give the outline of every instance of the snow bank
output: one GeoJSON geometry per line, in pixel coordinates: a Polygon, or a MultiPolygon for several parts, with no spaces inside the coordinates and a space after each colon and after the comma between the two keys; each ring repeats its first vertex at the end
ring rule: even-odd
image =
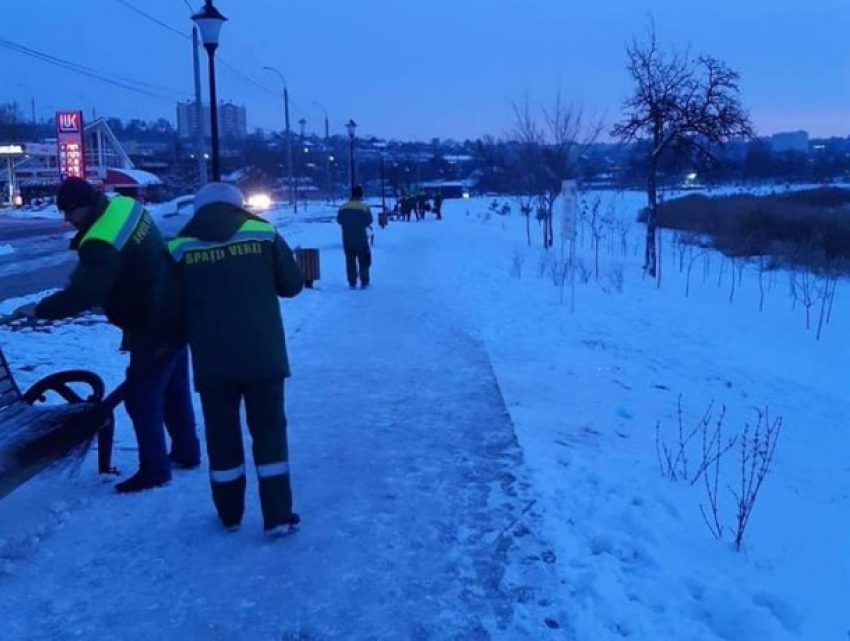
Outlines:
{"type": "MultiPolygon", "coordinates": [[[[306,515],[304,531],[279,547],[263,545],[249,527],[234,538],[215,530],[203,474],[180,476],[171,488],[122,501],[93,478],[91,461],[76,480],[42,478],[0,504],[0,579],[5,582],[0,611],[6,630],[34,638],[58,634],[128,636],[128,621],[140,621],[133,638],[248,636],[259,638],[453,638],[445,631],[464,629],[458,638],[689,641],[805,641],[846,637],[846,596],[850,591],[850,469],[847,465],[850,373],[850,300],[843,280],[820,341],[806,325],[806,307],[789,296],[791,273],[759,273],[755,265],[677,246],[662,233],[662,287],[640,275],[643,228],[633,222],[644,195],[601,193],[603,210],[619,223],[605,229],[595,247],[587,223],[579,230],[574,314],[570,310],[571,287],[560,275],[561,245],[545,252],[536,222],[532,221],[532,247],[526,244],[524,219],[488,212],[490,199],[445,202],[443,221],[399,222],[375,232],[373,291],[351,293],[345,283],[339,235],[329,206],[303,215],[329,224],[295,222],[291,210],[273,213],[290,245],[319,247],[323,266],[318,288],[283,304],[294,375],[287,388],[296,496],[306,515]],[[665,478],[658,444],[677,449],[680,396],[684,430],[697,425],[709,405],[726,406],[725,436],[753,424],[754,408],[768,406],[786,425],[740,552],[735,551],[728,529],[736,523],[731,489],[740,487],[738,449],[729,450],[719,472],[721,540],[715,540],[700,511],[712,516],[704,484],[665,478]],[[490,442],[502,421],[454,411],[451,389],[495,377],[522,456],[522,465],[491,479],[483,461],[516,457],[510,445],[490,442]],[[439,512],[484,479],[493,486],[491,513],[468,512],[483,521],[515,509],[512,524],[485,537],[459,512],[452,524],[393,504],[424,505],[439,512]],[[476,446],[454,440],[471,423],[481,434],[476,446]],[[437,483],[425,472],[447,461],[455,467],[437,483]],[[427,445],[414,439],[423,417],[430,417],[427,445]],[[421,581],[432,590],[416,609],[407,597],[421,594],[421,581]],[[446,593],[446,575],[466,589],[446,593]],[[116,590],[110,578],[120,573],[127,592],[116,590]],[[402,512],[417,534],[393,521],[402,512]],[[14,526],[24,511],[30,526],[14,526]],[[422,362],[430,344],[433,362],[422,362]]],[[[0,330],[0,340],[22,384],[61,367],[91,366],[93,352],[109,387],[121,379],[126,357],[114,352],[119,336],[109,327],[67,326],[48,335],[0,330]]],[[[133,434],[123,413],[119,418],[117,463],[130,470],[135,458],[133,434]]],[[[691,478],[703,451],[700,437],[686,450],[691,478]]],[[[492,392],[468,388],[475,404],[492,392]]],[[[3,301],[1,314],[22,301],[3,301]]]]}

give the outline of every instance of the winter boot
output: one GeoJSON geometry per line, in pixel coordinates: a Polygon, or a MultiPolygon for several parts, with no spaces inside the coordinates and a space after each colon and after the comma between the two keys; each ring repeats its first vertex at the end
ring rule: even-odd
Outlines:
{"type": "Polygon", "coordinates": [[[266,524],[265,528],[264,528],[266,535],[275,538],[279,538],[295,532],[300,525],[301,521],[300,516],[296,513],[292,512],[288,517],[286,517],[277,523],[266,524]]]}
{"type": "Polygon", "coordinates": [[[166,485],[171,481],[170,477],[166,475],[152,475],[141,470],[126,480],[116,484],[115,487],[116,492],[123,494],[136,493],[166,485]]]}
{"type": "Polygon", "coordinates": [[[200,458],[182,458],[174,455],[174,453],[169,453],[169,459],[173,467],[183,470],[192,470],[197,468],[200,466],[201,462],[200,458]]]}

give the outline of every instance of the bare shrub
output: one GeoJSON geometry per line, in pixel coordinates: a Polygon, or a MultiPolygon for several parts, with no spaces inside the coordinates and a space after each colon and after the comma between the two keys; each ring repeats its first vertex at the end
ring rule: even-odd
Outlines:
{"type": "Polygon", "coordinates": [[[610,267],[607,274],[607,280],[610,287],[612,289],[618,293],[622,293],[624,289],[625,273],[625,265],[622,263],[616,263],[610,267]]]}
{"type": "Polygon", "coordinates": [[[512,257],[512,261],[511,265],[512,269],[512,274],[517,278],[522,278],[522,270],[525,260],[525,255],[519,248],[515,249],[512,257]]]}
{"type": "Polygon", "coordinates": [[[758,421],[751,436],[748,423],[746,424],[740,439],[740,459],[741,481],[739,492],[732,490],[737,506],[735,534],[735,545],[737,550],[741,550],[745,533],[761,488],[771,466],[783,423],[781,416],[771,420],[768,407],[763,410],[757,409],[758,421]]]}
{"type": "Polygon", "coordinates": [[[626,218],[620,217],[615,217],[613,223],[615,232],[619,240],[620,249],[624,258],[626,258],[628,254],[629,237],[631,228],[631,223],[626,218]]]}
{"type": "Polygon", "coordinates": [[[549,252],[543,251],[539,254],[538,267],[538,276],[541,278],[545,277],[551,270],[551,266],[554,261],[553,256],[549,252]]]}
{"type": "Polygon", "coordinates": [[[576,267],[580,282],[586,284],[589,282],[593,275],[593,270],[589,266],[585,264],[583,260],[579,258],[576,262],[576,267]]]}
{"type": "Polygon", "coordinates": [[[723,539],[727,532],[732,532],[736,550],[741,550],[746,532],[760,491],[773,463],[776,448],[783,424],[781,416],[772,419],[768,408],[757,408],[757,421],[754,429],[747,421],[738,433],[730,437],[724,435],[727,413],[725,404],[716,415],[714,403],[710,403],[702,417],[693,428],[686,429],[683,414],[681,394],[677,402],[677,415],[678,431],[675,445],[668,445],[663,436],[661,422],[657,420],[655,444],[660,474],[672,481],[688,481],[693,488],[702,479],[708,505],[700,504],[699,509],[705,524],[717,539],[723,539]],[[725,484],[735,500],[735,515],[727,519],[735,524],[728,528],[725,523],[720,491],[724,456],[737,445],[740,453],[738,470],[740,475],[736,489],[730,484],[725,484]],[[701,435],[701,453],[695,466],[691,466],[689,450],[697,435],[701,435]]]}

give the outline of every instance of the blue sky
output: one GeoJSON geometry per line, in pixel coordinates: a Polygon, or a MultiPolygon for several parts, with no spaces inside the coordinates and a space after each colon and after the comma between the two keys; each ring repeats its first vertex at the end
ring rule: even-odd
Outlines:
{"type": "MultiPolygon", "coordinates": [[[[321,131],[323,114],[312,102],[320,101],[329,112],[332,130],[341,133],[344,121],[354,117],[365,134],[419,139],[476,137],[485,134],[502,135],[511,128],[511,104],[527,93],[534,102],[550,102],[560,85],[563,94],[613,123],[630,86],[624,67],[624,43],[644,30],[648,13],[653,13],[660,38],[668,44],[718,56],[742,73],[742,95],[759,133],[805,128],[815,135],[850,135],[850,0],[701,0],[595,0],[591,3],[557,0],[215,0],[229,20],[222,33],[221,57],[242,74],[222,66],[219,75],[219,97],[247,105],[250,127],[281,128],[282,122],[281,80],[260,69],[267,65],[278,67],[288,79],[295,121],[306,117],[308,131],[321,131]]],[[[190,32],[189,10],[183,0],[25,0],[1,0],[0,15],[4,38],[40,51],[157,86],[165,95],[161,100],[112,87],[0,47],[0,63],[5,71],[0,98],[28,104],[33,94],[40,116],[58,108],[96,109],[98,115],[176,119],[174,102],[192,95],[191,51],[188,41],[126,8],[127,1],[175,28],[190,32]]],[[[196,8],[202,0],[188,0],[196,8]]]]}

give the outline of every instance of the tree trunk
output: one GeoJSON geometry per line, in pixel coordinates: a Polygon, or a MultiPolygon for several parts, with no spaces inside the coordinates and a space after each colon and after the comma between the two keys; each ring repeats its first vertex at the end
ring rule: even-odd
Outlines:
{"type": "Polygon", "coordinates": [[[645,260],[644,267],[645,273],[652,277],[657,277],[657,249],[656,245],[657,231],[657,161],[653,158],[649,161],[647,183],[648,211],[646,225],[646,239],[645,260]]]}

